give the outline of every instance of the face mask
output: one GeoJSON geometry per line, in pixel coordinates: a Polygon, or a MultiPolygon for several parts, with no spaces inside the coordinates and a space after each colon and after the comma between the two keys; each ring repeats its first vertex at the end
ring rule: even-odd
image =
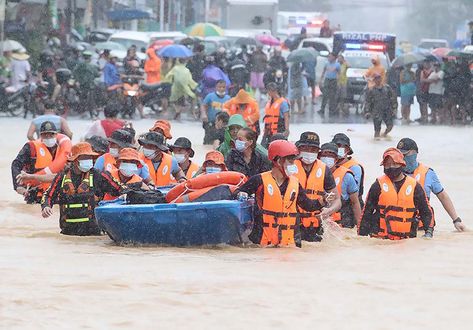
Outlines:
{"type": "Polygon", "coordinates": [[[324,163],[330,168],[332,168],[335,164],[335,159],[331,157],[321,157],[320,160],[324,163]]]}
{"type": "Polygon", "coordinates": [[[224,92],[220,92],[216,91],[216,94],[220,97],[224,97],[226,93],[224,92]]]}
{"type": "Polygon", "coordinates": [[[300,153],[300,154],[302,158],[302,162],[306,164],[310,164],[314,163],[317,158],[317,153],[303,152],[300,153]]]}
{"type": "Polygon", "coordinates": [[[399,168],[384,168],[384,173],[392,180],[398,177],[402,172],[402,167],[397,167],[399,168]]]}
{"type": "Polygon", "coordinates": [[[293,164],[291,165],[286,165],[285,170],[287,176],[296,175],[298,173],[298,169],[297,165],[293,164]]]}
{"type": "Polygon", "coordinates": [[[235,148],[236,150],[241,152],[245,150],[246,148],[246,142],[244,141],[239,140],[235,140],[235,148]]]}
{"type": "Polygon", "coordinates": [[[119,169],[121,174],[126,177],[130,177],[138,172],[138,169],[136,164],[132,163],[121,163],[119,169]]]}
{"type": "Polygon", "coordinates": [[[78,166],[79,170],[85,173],[91,170],[93,166],[93,160],[91,159],[87,159],[83,160],[79,160],[79,162],[78,166]]]}
{"type": "Polygon", "coordinates": [[[110,155],[115,158],[117,158],[119,155],[119,149],[117,148],[110,148],[109,151],[110,155]]]}
{"type": "Polygon", "coordinates": [[[174,154],[174,157],[179,164],[183,163],[186,159],[186,155],[184,154],[174,154]]]}
{"type": "Polygon", "coordinates": [[[145,157],[149,159],[153,159],[155,157],[156,151],[157,150],[144,148],[142,150],[145,157]]]}
{"type": "Polygon", "coordinates": [[[338,147],[338,153],[337,151],[338,157],[342,158],[345,157],[345,149],[344,147],[340,147],[339,149],[338,147]]]}
{"type": "Polygon", "coordinates": [[[208,174],[217,173],[221,172],[221,168],[219,167],[206,167],[206,173],[208,174]]]}
{"type": "Polygon", "coordinates": [[[47,146],[45,147],[51,148],[55,146],[56,144],[56,139],[54,138],[50,138],[46,139],[42,139],[42,142],[47,146]]]}
{"type": "Polygon", "coordinates": [[[410,155],[403,156],[406,163],[406,165],[404,169],[405,172],[410,174],[413,173],[418,166],[417,157],[417,153],[410,155]]]}

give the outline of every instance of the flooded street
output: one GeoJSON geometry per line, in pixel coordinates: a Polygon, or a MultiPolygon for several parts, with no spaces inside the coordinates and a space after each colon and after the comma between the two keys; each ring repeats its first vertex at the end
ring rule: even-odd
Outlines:
{"type": "MultiPolygon", "coordinates": [[[[30,122],[19,118],[2,118],[0,145],[3,151],[0,157],[0,297],[0,329],[133,328],[188,329],[297,329],[392,329],[397,328],[472,329],[471,306],[473,302],[473,232],[455,233],[451,221],[435,197],[432,204],[435,209],[437,227],[432,240],[418,239],[394,242],[358,237],[351,231],[329,231],[322,243],[305,243],[302,249],[290,248],[270,249],[226,247],[206,248],[122,247],[114,245],[108,237],[91,238],[63,236],[59,234],[58,208],[50,219],[42,220],[39,205],[25,205],[11,187],[10,164],[26,140],[26,130],[30,122]]],[[[473,130],[469,127],[395,126],[391,140],[372,141],[372,124],[298,124],[291,126],[290,140],[296,141],[302,131],[313,130],[319,133],[322,143],[329,141],[336,132],[344,132],[350,136],[355,155],[366,168],[365,192],[383,171],[379,164],[382,153],[387,147],[394,146],[400,138],[408,136],[416,140],[419,147],[419,160],[434,167],[468,229],[473,229],[473,207],[471,194],[473,163],[473,130]]],[[[173,123],[173,138],[186,135],[196,144],[203,139],[202,125],[195,122],[173,123]]],[[[71,119],[70,123],[76,143],[89,122],[71,119]]],[[[147,131],[153,120],[134,121],[136,132],[147,131]]],[[[206,148],[200,145],[195,147],[197,161],[202,162],[206,148]]]]}

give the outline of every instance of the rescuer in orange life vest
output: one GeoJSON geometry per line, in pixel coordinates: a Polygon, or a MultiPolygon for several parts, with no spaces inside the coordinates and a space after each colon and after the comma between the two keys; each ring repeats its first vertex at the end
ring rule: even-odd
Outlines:
{"type": "Polygon", "coordinates": [[[105,193],[111,193],[115,195],[119,195],[121,190],[125,190],[125,187],[111,179],[107,174],[101,173],[93,168],[94,161],[98,154],[93,151],[91,145],[86,142],[80,142],[72,147],[72,152],[68,159],[69,163],[64,170],[55,176],[50,186],[43,195],[41,203],[42,209],[42,214],[44,218],[50,217],[53,213],[52,206],[59,203],[60,209],[59,223],[61,230],[61,234],[85,236],[90,235],[100,235],[101,231],[95,222],[94,210],[98,203],[103,197],[105,193]]]}
{"type": "Polygon", "coordinates": [[[102,172],[107,171],[109,172],[116,168],[117,159],[120,151],[124,148],[133,148],[133,137],[131,133],[123,129],[119,129],[114,131],[108,139],[109,143],[109,151],[101,156],[97,158],[94,166],[98,171],[102,172]]]}
{"type": "MultiPolygon", "coordinates": [[[[140,154],[138,151],[132,148],[123,148],[120,152],[117,161],[117,168],[115,168],[110,171],[105,172],[105,176],[119,184],[133,190],[150,190],[148,186],[144,183],[142,178],[136,173],[139,173],[139,169],[143,167],[140,154]]],[[[123,192],[123,188],[119,192],[115,191],[115,192],[105,194],[104,200],[112,200],[117,198],[123,192]]]]}
{"type": "Polygon", "coordinates": [[[71,140],[66,136],[58,133],[57,129],[52,122],[46,121],[41,124],[40,131],[40,139],[27,142],[23,147],[11,164],[13,187],[18,194],[23,195],[28,203],[40,202],[42,193],[46,190],[56,174],[62,171],[67,161],[67,157],[71,151],[71,140]]]}
{"type": "MultiPolygon", "coordinates": [[[[273,166],[271,171],[266,172],[253,176],[239,189],[238,197],[242,199],[255,194],[258,208],[255,212],[255,221],[253,230],[249,237],[255,244],[279,246],[292,245],[301,246],[300,221],[298,207],[310,212],[322,210],[319,215],[323,217],[329,216],[335,210],[333,206],[325,208],[325,201],[309,198],[300,184],[296,176],[298,168],[295,162],[299,157],[299,151],[293,143],[282,140],[276,140],[269,145],[268,154],[273,166]]],[[[327,202],[333,202],[333,198],[329,197],[327,202]]]]}
{"type": "Polygon", "coordinates": [[[174,158],[175,158],[179,165],[179,166],[184,173],[187,179],[190,179],[194,177],[198,171],[200,167],[198,164],[191,161],[190,158],[194,157],[195,152],[192,148],[192,144],[190,140],[184,137],[180,137],[175,141],[173,145],[170,146],[170,149],[173,153],[174,158]]]}
{"type": "Polygon", "coordinates": [[[185,181],[186,177],[175,158],[167,153],[169,149],[165,144],[165,139],[162,134],[154,132],[148,132],[141,136],[138,141],[141,146],[144,157],[144,162],[147,166],[149,171],[149,178],[145,179],[145,182],[153,185],[157,187],[171,184],[174,179],[179,182],[185,181]]]}
{"type": "Polygon", "coordinates": [[[263,147],[267,147],[272,136],[278,133],[282,133],[286,139],[289,135],[289,123],[290,111],[288,103],[286,99],[281,96],[278,87],[275,83],[269,83],[266,87],[268,93],[269,99],[265,108],[265,114],[263,119],[264,123],[264,133],[262,143],[263,147]]]}
{"type": "Polygon", "coordinates": [[[424,237],[433,238],[433,229],[429,226],[432,219],[432,211],[427,201],[425,193],[422,187],[415,179],[404,174],[403,169],[406,164],[402,153],[397,148],[389,148],[384,152],[381,164],[384,168],[384,175],[380,177],[374,182],[369,191],[366,201],[360,225],[358,229],[359,235],[396,240],[406,238],[416,237],[419,218],[425,225],[425,232],[424,237]]]}
{"type": "MultiPolygon", "coordinates": [[[[320,143],[319,136],[314,132],[303,132],[296,144],[300,154],[301,158],[295,161],[299,171],[296,175],[302,187],[309,198],[322,200],[328,193],[332,193],[335,198],[332,204],[334,210],[340,208],[341,204],[335,181],[332,173],[323,162],[317,159],[320,148],[320,143]]],[[[301,229],[302,239],[308,241],[319,241],[322,239],[323,229],[318,215],[319,211],[313,212],[306,212],[301,209],[301,220],[302,224],[301,229]]]]}
{"type": "Polygon", "coordinates": [[[332,220],[341,226],[347,228],[352,228],[359,224],[361,217],[361,210],[358,192],[359,189],[353,173],[346,167],[336,164],[336,160],[338,159],[338,148],[336,144],[332,143],[324,143],[318,155],[320,160],[325,163],[332,173],[336,184],[338,193],[341,198],[341,206],[340,210],[332,215],[332,220]]]}
{"type": "MultiPolygon", "coordinates": [[[[453,221],[453,225],[458,231],[462,232],[466,230],[466,226],[462,222],[456,211],[452,201],[440,182],[439,178],[433,169],[417,161],[418,147],[415,141],[409,138],[403,138],[398,143],[397,147],[404,155],[404,160],[406,161],[406,165],[403,171],[408,175],[416,179],[424,189],[424,190],[429,201],[430,199],[430,192],[434,193],[440,201],[445,210],[453,221]]],[[[430,222],[432,228],[434,225],[435,221],[430,222]]]]}

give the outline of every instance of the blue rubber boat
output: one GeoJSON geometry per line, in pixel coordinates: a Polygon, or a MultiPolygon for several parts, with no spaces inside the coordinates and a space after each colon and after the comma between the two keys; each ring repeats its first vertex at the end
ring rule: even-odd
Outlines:
{"type": "Polygon", "coordinates": [[[241,201],[231,200],[175,204],[151,204],[129,205],[120,200],[99,205],[95,210],[96,219],[100,228],[106,232],[113,241],[120,244],[133,244],[183,246],[194,246],[228,244],[242,244],[242,234],[248,223],[252,221],[253,200],[241,201]]]}

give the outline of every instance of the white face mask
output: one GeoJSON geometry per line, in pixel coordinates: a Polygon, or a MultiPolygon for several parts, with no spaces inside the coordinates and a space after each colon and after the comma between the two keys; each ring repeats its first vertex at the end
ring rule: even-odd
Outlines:
{"type": "Polygon", "coordinates": [[[330,168],[332,168],[335,164],[335,159],[331,157],[321,157],[320,160],[324,163],[330,168]]]}
{"type": "Polygon", "coordinates": [[[221,172],[221,168],[219,167],[206,167],[206,173],[209,174],[215,173],[219,173],[221,172]]]}
{"type": "Polygon", "coordinates": [[[109,152],[112,157],[117,158],[119,155],[119,149],[117,148],[109,148],[109,152]]]}
{"type": "Polygon", "coordinates": [[[130,177],[132,176],[138,172],[138,168],[136,164],[134,163],[121,163],[119,169],[121,174],[126,177],[130,177]]]}
{"type": "Polygon", "coordinates": [[[91,159],[86,159],[82,160],[79,160],[78,165],[78,167],[80,171],[85,173],[89,171],[93,168],[93,160],[91,159]]]}
{"type": "Polygon", "coordinates": [[[145,157],[149,159],[154,159],[156,154],[156,150],[153,149],[143,148],[142,151],[145,157]]]}
{"type": "Polygon", "coordinates": [[[306,164],[310,164],[314,163],[317,158],[317,153],[303,152],[300,153],[302,160],[302,162],[306,164]]]}
{"type": "Polygon", "coordinates": [[[225,94],[225,90],[224,92],[220,92],[216,91],[216,94],[220,97],[224,97],[226,93],[225,94]]]}
{"type": "Polygon", "coordinates": [[[44,138],[46,139],[42,139],[42,142],[47,146],[45,147],[51,148],[55,146],[56,144],[56,138],[46,138],[48,139],[44,138]]]}
{"type": "Polygon", "coordinates": [[[174,157],[179,164],[183,163],[186,159],[186,155],[184,154],[174,154],[174,157]]]}
{"type": "Polygon", "coordinates": [[[339,147],[338,150],[337,155],[338,153],[338,157],[343,158],[345,157],[345,148],[343,147],[339,147]]]}
{"type": "Polygon", "coordinates": [[[296,175],[298,173],[298,169],[297,165],[293,164],[291,165],[286,165],[285,169],[286,173],[287,176],[296,175]]]}

